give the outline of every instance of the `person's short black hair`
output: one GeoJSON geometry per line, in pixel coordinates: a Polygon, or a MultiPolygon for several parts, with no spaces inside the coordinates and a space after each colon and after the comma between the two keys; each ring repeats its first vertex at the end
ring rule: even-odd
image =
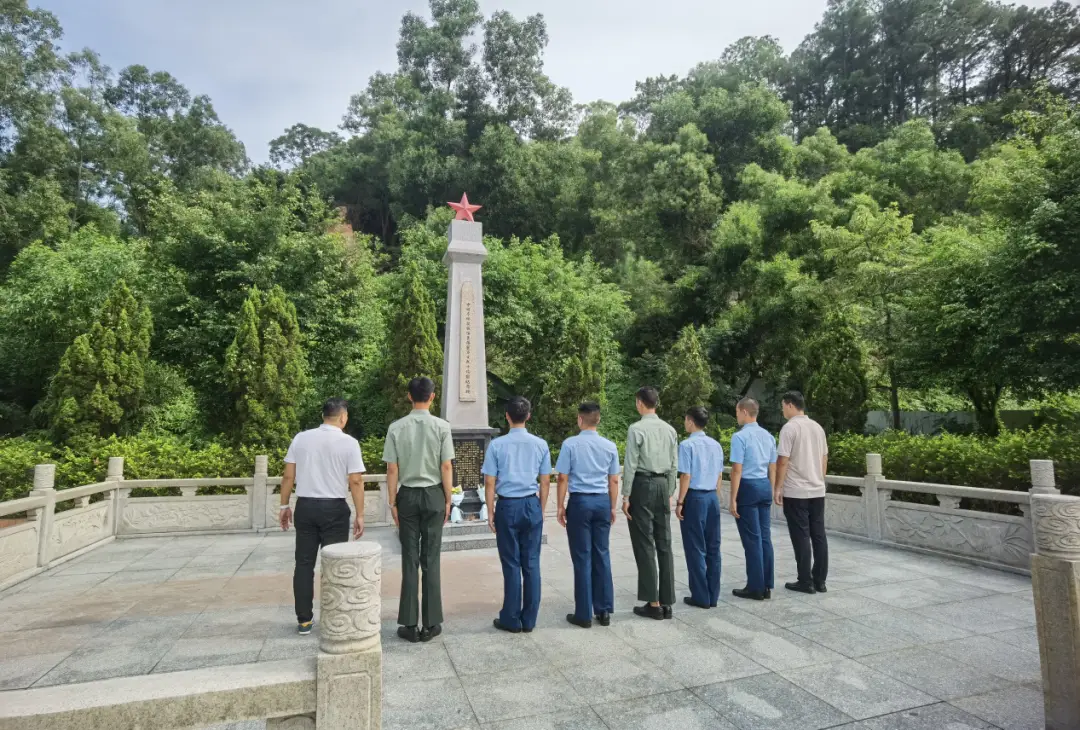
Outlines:
{"type": "Polygon", "coordinates": [[[752,418],[757,418],[759,414],[760,408],[759,404],[755,399],[748,397],[743,397],[737,404],[737,408],[742,410],[752,418]]]}
{"type": "Polygon", "coordinates": [[[657,388],[650,386],[642,386],[636,393],[636,397],[647,409],[656,409],[659,403],[659,394],[657,388]]]}
{"type": "Polygon", "coordinates": [[[411,401],[415,404],[428,402],[434,392],[435,385],[431,378],[424,376],[412,378],[408,385],[408,391],[411,401]]]}
{"type": "Polygon", "coordinates": [[[345,399],[338,397],[334,397],[327,400],[322,407],[322,415],[324,420],[338,417],[340,414],[348,412],[348,403],[345,399]]]}
{"type": "Polygon", "coordinates": [[[708,424],[710,415],[708,409],[703,406],[693,406],[687,410],[685,415],[700,429],[704,429],[708,424]]]}
{"type": "Polygon", "coordinates": [[[510,422],[514,424],[522,424],[527,420],[531,413],[531,404],[528,399],[522,396],[515,396],[507,402],[505,410],[507,416],[510,422]]]}
{"type": "Polygon", "coordinates": [[[796,390],[792,390],[785,393],[782,397],[782,402],[790,405],[800,411],[805,410],[805,399],[802,393],[796,390]]]}
{"type": "Polygon", "coordinates": [[[595,402],[584,402],[579,405],[578,410],[578,414],[581,418],[583,423],[587,426],[594,427],[599,424],[601,413],[601,408],[599,404],[595,402]]]}

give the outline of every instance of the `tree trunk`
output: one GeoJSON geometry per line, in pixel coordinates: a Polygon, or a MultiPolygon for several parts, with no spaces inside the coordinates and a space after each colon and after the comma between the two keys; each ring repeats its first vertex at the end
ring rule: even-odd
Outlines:
{"type": "Polygon", "coordinates": [[[998,418],[998,405],[1002,388],[997,385],[980,387],[975,385],[968,389],[968,394],[974,406],[978,433],[988,436],[997,436],[1000,431],[1000,424],[998,418]]]}
{"type": "Polygon", "coordinates": [[[890,405],[892,413],[893,429],[898,431],[902,429],[901,415],[899,401],[899,388],[894,367],[890,362],[889,369],[889,383],[890,405]]]}

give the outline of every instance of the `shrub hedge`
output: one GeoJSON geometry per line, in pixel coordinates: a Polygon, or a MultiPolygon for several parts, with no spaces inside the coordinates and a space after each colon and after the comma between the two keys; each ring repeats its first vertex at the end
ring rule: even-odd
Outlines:
{"type": "MultiPolygon", "coordinates": [[[[1046,426],[1035,430],[1007,431],[995,438],[952,434],[919,437],[893,431],[878,435],[835,434],[830,437],[830,473],[860,477],[865,472],[865,453],[881,453],[885,475],[893,479],[1006,489],[1027,490],[1030,486],[1029,459],[1054,459],[1058,485],[1063,492],[1080,496],[1080,430],[1046,426]]],[[[252,473],[256,449],[236,448],[220,442],[193,444],[175,436],[139,436],[82,441],[57,447],[44,439],[29,437],[0,439],[0,502],[26,496],[31,488],[34,464],[49,462],[57,463],[57,489],[63,489],[104,480],[109,456],[124,456],[126,476],[133,479],[231,477],[247,476],[252,473]]],[[[383,438],[370,436],[361,443],[365,463],[370,473],[383,472],[382,454],[383,438]]],[[[284,452],[270,453],[270,475],[281,474],[284,452]]],[[[714,430],[713,434],[729,454],[732,429],[714,430]]],[[[557,458],[557,447],[552,447],[553,458],[557,458]]]]}

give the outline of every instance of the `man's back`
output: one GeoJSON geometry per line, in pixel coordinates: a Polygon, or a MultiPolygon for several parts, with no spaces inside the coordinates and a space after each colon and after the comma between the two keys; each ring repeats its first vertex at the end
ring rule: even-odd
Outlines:
{"type": "Polygon", "coordinates": [[[390,463],[397,463],[399,468],[399,483],[404,486],[427,487],[441,484],[441,463],[454,457],[451,427],[447,421],[431,415],[427,410],[415,409],[408,415],[396,421],[389,427],[384,448],[384,460],[390,463]]]}
{"type": "Polygon", "coordinates": [[[334,426],[324,424],[316,428],[301,432],[295,436],[288,450],[285,461],[296,465],[296,493],[298,497],[329,499],[345,499],[348,494],[348,475],[365,471],[358,441],[334,426]]]}
{"type": "Polygon", "coordinates": [[[828,452],[827,438],[824,431],[820,425],[805,415],[798,415],[791,418],[781,429],[779,440],[778,456],[790,458],[783,488],[784,497],[803,499],[824,497],[826,491],[823,461],[828,452]]]}

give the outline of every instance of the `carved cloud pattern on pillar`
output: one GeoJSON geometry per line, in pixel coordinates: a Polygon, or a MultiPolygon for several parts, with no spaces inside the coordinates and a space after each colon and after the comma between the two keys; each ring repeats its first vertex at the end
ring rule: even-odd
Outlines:
{"type": "Polygon", "coordinates": [[[363,651],[378,644],[380,640],[381,618],[381,547],[375,542],[352,542],[328,546],[322,550],[321,611],[319,623],[320,648],[327,653],[338,654],[363,651]]]}
{"type": "Polygon", "coordinates": [[[1032,517],[1035,533],[1035,546],[1037,554],[1069,560],[1080,560],[1080,498],[1064,496],[1032,495],[1031,501],[1032,517]]]}

